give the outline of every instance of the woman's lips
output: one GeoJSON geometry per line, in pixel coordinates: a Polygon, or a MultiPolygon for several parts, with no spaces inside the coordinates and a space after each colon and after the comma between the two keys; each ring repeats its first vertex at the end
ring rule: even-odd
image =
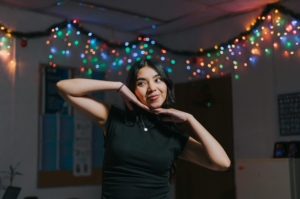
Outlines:
{"type": "Polygon", "coordinates": [[[154,95],[149,97],[148,98],[148,99],[153,100],[155,100],[159,98],[159,95],[154,95]]]}

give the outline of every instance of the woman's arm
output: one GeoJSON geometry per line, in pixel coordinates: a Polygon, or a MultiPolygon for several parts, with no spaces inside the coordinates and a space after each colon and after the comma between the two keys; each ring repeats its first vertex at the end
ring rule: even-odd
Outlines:
{"type": "Polygon", "coordinates": [[[88,79],[74,78],[76,79],[60,80],[56,85],[58,93],[72,106],[88,117],[90,119],[96,123],[102,128],[105,133],[105,125],[110,107],[110,104],[102,101],[97,100],[88,95],[90,93],[108,90],[116,90],[123,84],[120,82],[113,82],[103,81],[88,79]]]}
{"type": "Polygon", "coordinates": [[[75,108],[85,115],[90,119],[96,123],[100,125],[104,132],[106,132],[105,125],[111,105],[107,102],[96,100],[88,94],[95,92],[113,90],[118,90],[121,96],[129,108],[132,108],[131,103],[132,102],[143,108],[147,109],[135,96],[123,83],[110,81],[75,78],[76,79],[60,80],[56,85],[58,93],[70,104],[75,108]]]}
{"type": "Polygon", "coordinates": [[[163,118],[163,121],[182,122],[187,122],[192,128],[196,135],[194,138],[190,137],[186,144],[186,145],[183,151],[180,155],[179,158],[186,160],[205,167],[214,170],[225,170],[229,168],[231,163],[226,153],[222,147],[204,127],[190,114],[180,111],[173,109],[156,109],[154,112],[167,115],[167,117],[163,118]]]}
{"type": "Polygon", "coordinates": [[[179,158],[181,158],[213,170],[221,170],[219,171],[225,170],[229,168],[231,163],[226,153],[222,147],[208,131],[191,115],[189,114],[186,121],[191,127],[195,133],[195,138],[190,137],[186,144],[185,148],[179,158]]]}

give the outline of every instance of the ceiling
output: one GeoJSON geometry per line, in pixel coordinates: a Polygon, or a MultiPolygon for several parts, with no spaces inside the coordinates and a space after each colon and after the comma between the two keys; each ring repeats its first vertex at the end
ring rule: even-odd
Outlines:
{"type": "Polygon", "coordinates": [[[173,32],[182,31],[228,17],[239,15],[243,13],[258,9],[263,9],[266,4],[278,2],[281,0],[80,0],[67,0],[63,1],[51,0],[0,0],[1,4],[15,7],[55,16],[61,17],[67,19],[77,19],[82,22],[86,22],[102,26],[111,29],[139,34],[152,35],[156,36],[173,32]]]}

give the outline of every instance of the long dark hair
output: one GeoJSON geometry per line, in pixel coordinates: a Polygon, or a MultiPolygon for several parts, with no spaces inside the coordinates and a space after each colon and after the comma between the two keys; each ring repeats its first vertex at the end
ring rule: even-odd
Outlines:
{"type": "MultiPolygon", "coordinates": [[[[150,59],[142,59],[142,60],[135,62],[132,66],[128,73],[126,84],[126,86],[130,89],[132,93],[135,93],[136,82],[137,78],[138,71],[142,68],[146,66],[153,68],[161,77],[164,82],[166,83],[167,87],[167,94],[166,99],[162,105],[162,108],[175,108],[175,103],[174,86],[172,81],[169,77],[167,72],[163,66],[158,62],[154,60],[150,59]]],[[[171,167],[168,179],[170,183],[174,181],[176,173],[177,168],[175,162],[175,160],[171,166],[171,167]]],[[[133,104],[134,109],[133,112],[138,115],[142,114],[143,110],[133,104]]],[[[175,123],[166,123],[164,124],[170,126],[168,127],[173,127],[177,128],[175,123]]],[[[125,104],[125,110],[128,111],[130,110],[128,108],[125,104]]]]}

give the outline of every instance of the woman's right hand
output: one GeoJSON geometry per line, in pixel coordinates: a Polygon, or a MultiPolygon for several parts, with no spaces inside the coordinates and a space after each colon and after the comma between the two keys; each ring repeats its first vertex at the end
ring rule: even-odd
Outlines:
{"type": "Polygon", "coordinates": [[[119,91],[118,91],[120,94],[122,98],[125,102],[127,106],[131,111],[133,110],[133,106],[132,106],[131,102],[135,104],[141,108],[146,110],[149,111],[150,111],[149,107],[140,102],[137,98],[130,90],[126,85],[123,85],[119,91]]]}

